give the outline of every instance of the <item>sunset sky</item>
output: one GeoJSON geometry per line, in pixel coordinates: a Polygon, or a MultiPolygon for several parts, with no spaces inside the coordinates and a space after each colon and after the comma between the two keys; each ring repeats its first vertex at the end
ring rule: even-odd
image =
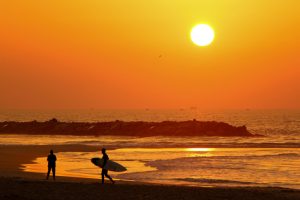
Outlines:
{"type": "Polygon", "coordinates": [[[158,108],[182,108],[194,106],[205,109],[218,108],[300,108],[300,1],[296,0],[153,0],[149,1],[133,0],[0,0],[0,108],[32,109],[97,108],[101,109],[158,108]],[[210,46],[200,47],[192,43],[190,36],[191,29],[198,23],[208,23],[215,31],[215,39],[210,46]]]}

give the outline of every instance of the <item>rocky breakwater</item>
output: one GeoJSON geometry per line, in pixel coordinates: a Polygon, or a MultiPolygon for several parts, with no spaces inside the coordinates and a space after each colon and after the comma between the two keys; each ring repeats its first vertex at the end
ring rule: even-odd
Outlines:
{"type": "Polygon", "coordinates": [[[222,137],[231,136],[236,136],[247,137],[256,136],[247,130],[246,126],[242,126],[236,127],[224,122],[191,120],[187,121],[173,121],[153,122],[137,121],[127,122],[118,120],[109,122],[97,122],[93,123],[81,122],[61,122],[56,119],[52,119],[44,122],[33,121],[29,122],[19,122],[9,121],[0,122],[0,134],[20,134],[57,135],[94,135],[98,136],[103,135],[130,136],[139,136],[143,137],[148,136],[224,136],[222,137]]]}

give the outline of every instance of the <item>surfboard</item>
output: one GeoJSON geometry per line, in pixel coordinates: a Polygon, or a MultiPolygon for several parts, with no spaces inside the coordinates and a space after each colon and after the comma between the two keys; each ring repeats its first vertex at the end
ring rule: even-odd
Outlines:
{"type": "MultiPolygon", "coordinates": [[[[128,170],[125,167],[118,163],[110,160],[108,160],[106,164],[105,169],[110,170],[108,171],[122,172],[128,170]]],[[[103,163],[103,159],[101,158],[92,158],[91,161],[93,164],[101,168],[102,168],[103,163]]]]}

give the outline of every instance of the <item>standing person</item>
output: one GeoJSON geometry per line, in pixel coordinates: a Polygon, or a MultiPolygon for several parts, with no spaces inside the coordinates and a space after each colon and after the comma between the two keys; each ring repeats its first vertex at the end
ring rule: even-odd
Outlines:
{"type": "Polygon", "coordinates": [[[102,152],[103,156],[102,155],[103,162],[102,171],[101,176],[102,174],[102,184],[104,184],[104,176],[106,176],[114,185],[115,181],[108,175],[108,170],[106,166],[107,163],[109,159],[108,155],[106,153],[106,149],[104,148],[102,148],[102,152]]]}
{"type": "Polygon", "coordinates": [[[52,170],[53,178],[54,181],[55,179],[55,175],[56,161],[57,159],[53,152],[53,150],[50,150],[50,153],[47,158],[48,164],[47,180],[48,180],[50,173],[51,169],[52,170]]]}

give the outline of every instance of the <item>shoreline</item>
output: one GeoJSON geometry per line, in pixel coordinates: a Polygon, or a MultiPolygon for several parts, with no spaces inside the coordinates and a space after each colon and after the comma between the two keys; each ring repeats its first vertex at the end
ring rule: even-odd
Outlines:
{"type": "MultiPolygon", "coordinates": [[[[46,175],[47,170],[47,166],[45,164],[45,172],[37,172],[25,171],[24,166],[28,164],[33,164],[35,159],[45,157],[45,161],[49,153],[50,149],[53,149],[55,153],[66,152],[99,152],[100,155],[101,148],[96,146],[92,146],[77,144],[46,145],[0,145],[0,159],[2,162],[0,166],[0,177],[12,177],[27,178],[37,180],[44,180],[46,175]]],[[[57,172],[57,178],[64,180],[86,180],[83,182],[88,182],[91,180],[95,181],[100,180],[101,175],[99,171],[99,178],[79,176],[66,176],[62,174],[61,176],[57,172]]],[[[139,184],[158,184],[173,185],[182,186],[203,187],[203,185],[191,184],[164,183],[156,182],[144,182],[134,181],[134,182],[139,182],[139,184]]],[[[236,186],[232,185],[228,187],[275,187],[268,185],[265,186],[259,184],[255,185],[236,186]]],[[[116,176],[115,179],[119,182],[133,182],[133,181],[124,179],[118,179],[116,176]]],[[[113,150],[118,149],[118,146],[110,146],[108,150],[113,150]]],[[[223,187],[222,185],[220,186],[210,185],[207,187],[223,187]]],[[[279,186],[277,187],[288,188],[290,187],[286,187],[279,186]]],[[[293,187],[289,189],[298,189],[293,187]]]]}
{"type": "MultiPolygon", "coordinates": [[[[27,172],[22,171],[21,166],[23,164],[31,164],[34,159],[38,157],[46,157],[49,153],[50,149],[54,149],[56,153],[59,152],[73,152],[78,151],[85,152],[98,151],[99,149],[98,147],[81,145],[0,145],[0,160],[5,162],[1,162],[0,169],[0,176],[7,175],[18,175],[22,177],[28,177],[27,172]]],[[[47,169],[45,168],[45,174],[47,169]]],[[[39,174],[37,173],[31,173],[34,174],[39,174]]]]}
{"type": "Polygon", "coordinates": [[[103,185],[100,184],[100,174],[99,179],[85,178],[77,178],[58,176],[56,181],[53,181],[50,176],[49,181],[45,180],[45,173],[39,173],[25,172],[20,169],[22,164],[31,163],[35,158],[48,155],[50,149],[54,148],[56,152],[85,151],[99,151],[98,147],[79,145],[38,145],[40,146],[29,145],[23,146],[19,145],[9,146],[0,145],[0,158],[3,162],[0,166],[0,199],[16,199],[20,200],[24,199],[70,199],[74,200],[79,199],[153,199],[161,200],[176,199],[209,199],[213,200],[226,199],[238,200],[242,199],[246,200],[248,199],[267,200],[300,199],[300,190],[276,187],[204,187],[198,186],[176,185],[136,182],[120,180],[114,185],[107,182],[103,185]]]}

